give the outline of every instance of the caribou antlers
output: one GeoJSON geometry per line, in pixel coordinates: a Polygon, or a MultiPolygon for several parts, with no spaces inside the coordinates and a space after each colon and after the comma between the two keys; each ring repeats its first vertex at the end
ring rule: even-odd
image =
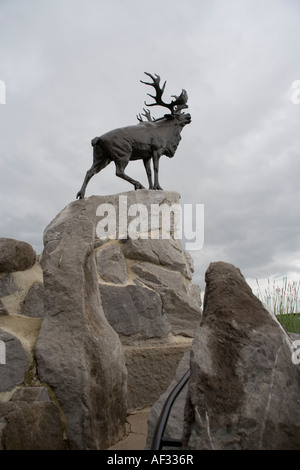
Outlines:
{"type": "Polygon", "coordinates": [[[153,83],[147,82],[139,80],[144,84],[154,87],[156,92],[156,96],[152,95],[148,93],[149,96],[155,100],[155,103],[147,104],[145,101],[145,105],[149,107],[158,105],[164,107],[168,108],[171,112],[171,114],[177,114],[182,111],[180,110],[188,107],[187,103],[188,97],[187,93],[184,89],[179,96],[172,95],[175,99],[170,103],[166,103],[162,100],[162,96],[166,85],[166,80],[163,85],[160,89],[160,76],[155,73],[155,77],[149,73],[143,72],[147,75],[152,79],[153,83]]]}
{"type": "Polygon", "coordinates": [[[144,115],[143,112],[141,116],[141,114],[137,115],[137,117],[138,121],[143,122],[144,122],[142,116],[145,116],[149,122],[154,122],[155,120],[155,119],[151,117],[151,115],[150,111],[144,108],[143,107],[144,115]]]}

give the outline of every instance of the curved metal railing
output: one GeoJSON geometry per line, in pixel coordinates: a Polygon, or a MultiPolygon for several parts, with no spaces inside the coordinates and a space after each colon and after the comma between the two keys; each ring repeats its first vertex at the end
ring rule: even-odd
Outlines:
{"type": "Polygon", "coordinates": [[[172,447],[182,447],[182,441],[177,439],[167,438],[163,437],[166,426],[171,409],[175,400],[189,379],[190,375],[190,368],[184,375],[173,389],[165,402],[156,425],[152,441],[151,450],[161,450],[162,448],[167,446],[172,447]]]}

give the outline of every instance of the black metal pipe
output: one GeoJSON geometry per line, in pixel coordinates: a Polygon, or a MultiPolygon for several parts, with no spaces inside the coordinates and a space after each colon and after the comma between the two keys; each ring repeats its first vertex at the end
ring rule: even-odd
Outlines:
{"type": "Polygon", "coordinates": [[[190,370],[188,370],[173,389],[165,402],[158,420],[153,436],[151,450],[160,450],[163,444],[166,445],[172,442],[177,447],[181,446],[181,441],[169,439],[164,440],[163,437],[164,432],[167,422],[171,408],[176,398],[181,391],[184,386],[187,382],[190,376],[190,370]]]}

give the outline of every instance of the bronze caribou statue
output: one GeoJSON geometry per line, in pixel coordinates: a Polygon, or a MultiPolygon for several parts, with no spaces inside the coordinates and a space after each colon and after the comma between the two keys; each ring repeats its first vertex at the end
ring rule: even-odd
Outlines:
{"type": "Polygon", "coordinates": [[[125,174],[125,169],[129,161],[142,159],[145,167],[149,184],[149,189],[159,190],[161,189],[158,178],[159,160],[162,155],[169,157],[173,157],[181,139],[180,135],[183,127],[191,122],[191,118],[190,114],[182,112],[182,109],[187,108],[187,101],[188,97],[186,91],[183,89],[179,97],[173,95],[174,100],[169,103],[165,103],[162,98],[166,83],[166,81],[160,89],[160,77],[155,74],[155,77],[146,72],[144,73],[152,79],[152,83],[140,81],[145,84],[154,87],[156,95],[147,94],[156,101],[149,104],[145,103],[146,106],[161,106],[169,109],[170,114],[165,114],[163,118],[152,119],[149,110],[144,110],[147,121],[143,121],[141,115],[138,116],[139,124],[116,129],[93,139],[91,143],[93,147],[93,163],[91,167],[87,172],[82,186],[80,190],[77,194],[77,198],[84,198],[87,185],[90,179],[112,161],[115,163],[117,176],[124,179],[134,185],[134,189],[144,189],[142,184],[125,174]],[[154,185],[152,181],[151,165],[150,167],[151,160],[153,161],[154,177],[154,185]]]}

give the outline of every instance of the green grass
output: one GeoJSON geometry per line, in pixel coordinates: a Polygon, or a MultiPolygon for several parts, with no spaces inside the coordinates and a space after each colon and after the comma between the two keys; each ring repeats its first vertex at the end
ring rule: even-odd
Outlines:
{"type": "Polygon", "coordinates": [[[268,278],[268,284],[263,296],[257,279],[256,281],[257,285],[257,297],[272,310],[280,322],[288,332],[295,333],[300,333],[300,302],[299,295],[300,281],[288,282],[287,278],[283,277],[282,286],[278,286],[275,281],[271,284],[268,278]]]}
{"type": "Polygon", "coordinates": [[[288,332],[293,333],[299,333],[300,335],[300,314],[293,314],[289,313],[291,314],[281,314],[277,315],[277,317],[280,322],[285,328],[288,332]]]}

